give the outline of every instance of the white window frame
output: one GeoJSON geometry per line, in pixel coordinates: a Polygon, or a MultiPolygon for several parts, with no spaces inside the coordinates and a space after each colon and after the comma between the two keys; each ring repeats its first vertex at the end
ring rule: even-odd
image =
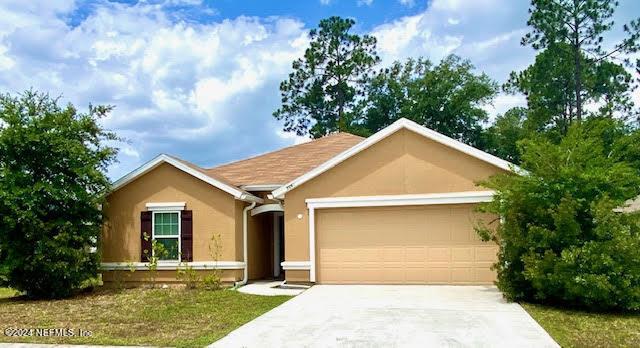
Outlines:
{"type": "MultiPolygon", "coordinates": [[[[167,239],[171,238],[172,239],[177,237],[172,235],[161,235],[156,238],[155,231],[155,224],[156,214],[160,214],[175,213],[178,215],[177,223],[178,227],[178,236],[177,234],[178,244],[178,258],[174,260],[173,259],[169,260],[158,260],[158,263],[178,263],[182,261],[181,252],[181,210],[152,210],[152,241],[158,239],[167,239]]],[[[152,249],[152,256],[154,251],[152,249]]]]}

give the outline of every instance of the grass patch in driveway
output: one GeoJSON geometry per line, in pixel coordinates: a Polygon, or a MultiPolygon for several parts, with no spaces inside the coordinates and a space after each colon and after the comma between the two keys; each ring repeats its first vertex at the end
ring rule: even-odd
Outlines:
{"type": "MultiPolygon", "coordinates": [[[[119,291],[103,289],[64,300],[30,301],[17,297],[7,297],[0,299],[0,329],[13,328],[68,328],[92,331],[92,337],[8,337],[1,333],[0,341],[5,342],[56,343],[110,345],[143,345],[193,347],[202,347],[219,339],[238,327],[288,300],[291,296],[276,296],[270,297],[245,294],[232,290],[209,291],[205,290],[161,289],[145,289],[138,288],[119,291]]],[[[0,295],[7,294],[11,290],[1,290],[0,295]]]]}
{"type": "Polygon", "coordinates": [[[640,347],[640,313],[631,314],[611,313],[595,313],[569,309],[563,309],[535,304],[521,303],[524,309],[563,347],[640,347]]]}

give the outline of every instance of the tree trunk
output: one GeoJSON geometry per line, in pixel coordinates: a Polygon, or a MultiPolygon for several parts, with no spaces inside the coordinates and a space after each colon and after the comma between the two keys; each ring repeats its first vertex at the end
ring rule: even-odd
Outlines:
{"type": "Polygon", "coordinates": [[[338,96],[338,118],[337,127],[339,132],[344,131],[346,130],[346,126],[344,121],[344,94],[342,88],[341,90],[341,85],[339,85],[338,96]]]}
{"type": "Polygon", "coordinates": [[[574,34],[573,32],[574,40],[573,46],[574,52],[574,58],[575,70],[574,70],[576,110],[576,118],[577,122],[581,122],[582,118],[582,99],[581,92],[582,88],[581,63],[581,51],[579,33],[578,7],[578,1],[574,0],[574,34]]]}

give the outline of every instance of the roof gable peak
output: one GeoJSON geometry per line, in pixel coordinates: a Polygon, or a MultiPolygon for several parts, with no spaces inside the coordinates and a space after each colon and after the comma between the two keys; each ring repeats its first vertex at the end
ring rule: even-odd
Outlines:
{"type": "Polygon", "coordinates": [[[159,155],[132,171],[113,183],[111,192],[114,192],[143,175],[165,163],[170,165],[215,187],[230,194],[240,200],[260,203],[262,199],[258,198],[243,190],[214,178],[195,168],[195,165],[189,165],[184,161],[172,156],[163,153],[159,155]]]}
{"type": "Polygon", "coordinates": [[[509,162],[466,144],[423,126],[406,118],[402,118],[397,120],[390,125],[374,134],[368,138],[332,158],[310,171],[277,189],[271,192],[274,198],[283,198],[285,193],[297,187],[334,167],[340,163],[402,129],[406,129],[461,152],[507,171],[520,171],[516,166],[509,162]]]}

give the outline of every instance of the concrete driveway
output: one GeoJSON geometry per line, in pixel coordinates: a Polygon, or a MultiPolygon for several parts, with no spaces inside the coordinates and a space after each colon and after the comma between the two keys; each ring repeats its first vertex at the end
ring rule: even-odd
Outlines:
{"type": "Polygon", "coordinates": [[[340,285],[316,285],[289,301],[239,328],[215,343],[213,347],[431,347],[558,347],[553,340],[518,304],[505,302],[495,287],[482,286],[340,285]]]}

